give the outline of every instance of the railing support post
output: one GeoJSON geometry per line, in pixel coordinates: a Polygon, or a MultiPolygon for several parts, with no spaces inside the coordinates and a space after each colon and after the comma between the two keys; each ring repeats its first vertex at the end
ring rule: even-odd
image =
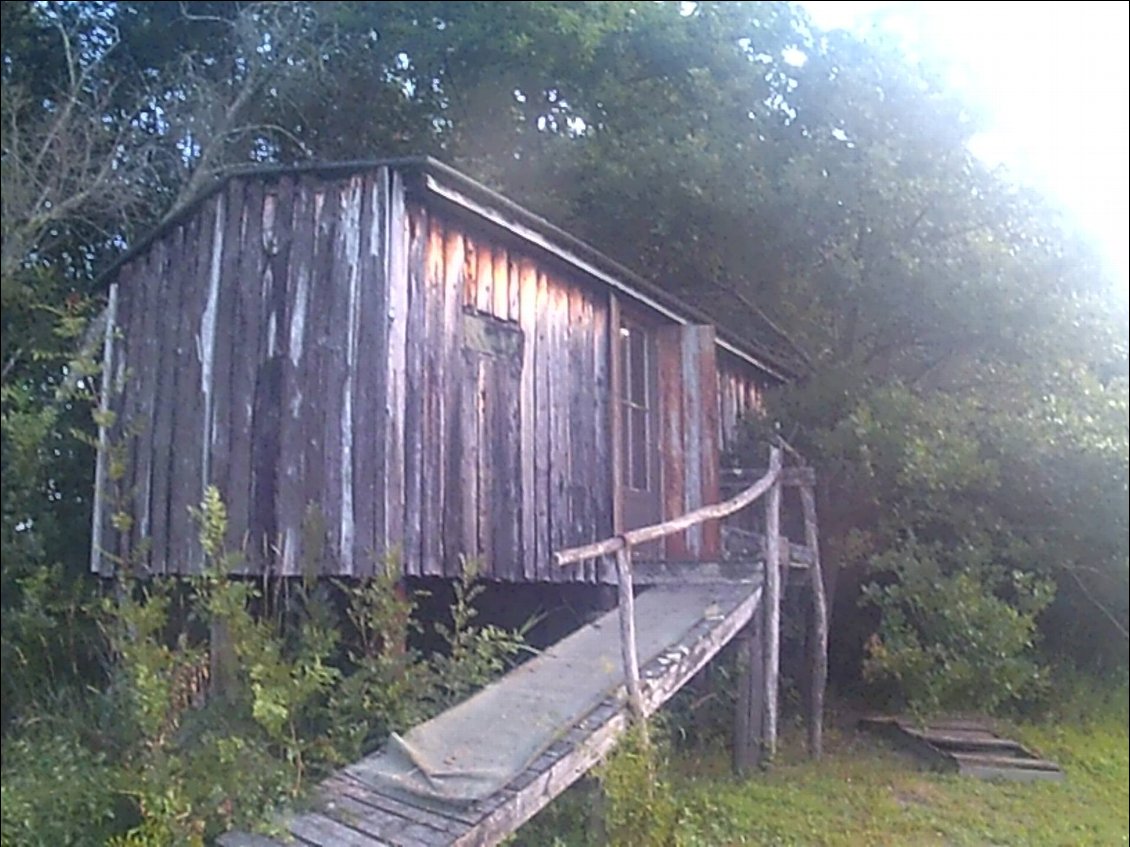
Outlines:
{"type": "Polygon", "coordinates": [[[811,674],[808,722],[808,743],[810,756],[815,759],[821,759],[823,749],[822,740],[824,701],[827,673],[827,644],[828,638],[827,605],[820,562],[815,497],[813,487],[806,485],[800,488],[800,492],[805,530],[805,542],[812,555],[812,561],[809,567],[813,607],[812,628],[809,639],[809,654],[811,674]]]}
{"type": "Polygon", "coordinates": [[[781,557],[780,538],[780,514],[781,492],[780,472],[782,464],[781,450],[773,446],[770,450],[769,472],[774,476],[774,482],[766,497],[766,543],[764,597],[765,608],[764,655],[764,715],[761,762],[764,767],[773,761],[777,747],[777,733],[780,645],[781,557]]]}
{"type": "Polygon", "coordinates": [[[644,710],[640,678],[635,626],[633,581],[631,570],[631,554],[629,545],[625,545],[616,551],[616,559],[621,651],[626,684],[629,698],[629,705],[634,719],[642,729],[646,736],[646,716],[644,710]]]}

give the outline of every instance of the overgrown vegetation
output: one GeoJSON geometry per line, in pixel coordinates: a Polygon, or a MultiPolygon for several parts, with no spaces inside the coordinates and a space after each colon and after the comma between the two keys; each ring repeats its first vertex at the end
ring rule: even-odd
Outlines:
{"type": "Polygon", "coordinates": [[[848,715],[836,716],[826,738],[826,756],[819,764],[807,760],[801,727],[785,724],[780,753],[771,771],[750,780],[734,779],[729,770],[729,753],[723,743],[681,745],[641,767],[635,747],[615,754],[603,773],[615,775],[609,789],[627,798],[638,827],[604,833],[592,824],[591,799],[582,788],[568,793],[513,837],[515,847],[551,844],[557,847],[584,847],[608,843],[621,847],[715,847],[719,845],[795,845],[799,847],[834,847],[926,845],[1013,845],[1017,847],[1125,843],[1130,828],[1128,782],[1127,688],[1124,680],[1097,684],[1087,676],[1065,675],[1055,681],[1061,694],[1052,706],[1029,721],[1007,724],[1001,729],[1059,763],[1067,773],[1065,783],[1019,783],[978,780],[923,771],[915,759],[853,728],[848,715]],[[644,783],[656,766],[661,787],[661,816],[654,824],[641,815],[651,796],[644,783]]]}
{"type": "MultiPolygon", "coordinates": [[[[799,378],[767,399],[767,419],[818,467],[823,552],[836,601],[832,667],[843,687],[870,676],[869,697],[918,709],[1033,707],[1051,670],[1068,663],[1109,676],[1127,668],[1129,570],[1127,312],[1101,259],[1053,206],[970,153],[981,111],[971,93],[952,90],[936,60],[844,32],[821,33],[799,7],[785,3],[287,3],[5,2],[0,10],[3,246],[0,268],[0,408],[3,793],[4,842],[64,843],[77,837],[196,838],[228,821],[248,820],[323,767],[464,694],[511,653],[512,636],[474,625],[471,584],[458,595],[444,655],[428,662],[400,647],[409,633],[411,600],[389,590],[390,575],[361,586],[254,584],[225,577],[227,551],[213,553],[213,573],[188,587],[159,580],[103,585],[88,575],[100,270],[235,165],[433,153],[499,189],[706,310],[799,378]],[[225,701],[198,704],[199,687],[214,668],[227,675],[225,701]],[[204,636],[218,622],[230,637],[232,654],[215,666],[204,636]],[[263,775],[256,786],[215,776],[244,769],[263,775]]],[[[813,770],[784,771],[852,804],[875,798],[821,783],[813,770]]],[[[761,829],[734,789],[735,819],[784,843],[801,836],[761,829]]],[[[738,830],[695,830],[703,840],[739,840],[738,830]]],[[[761,800],[788,804],[789,788],[775,783],[761,800]]],[[[801,810],[834,831],[837,813],[801,810]]],[[[678,807],[700,808],[693,792],[677,789],[678,807]]]]}
{"type": "Polygon", "coordinates": [[[398,575],[391,563],[377,577],[354,584],[263,583],[229,576],[240,564],[239,552],[224,550],[227,514],[216,489],[209,489],[197,516],[208,570],[190,581],[134,578],[124,571],[113,589],[89,613],[104,635],[107,684],[78,696],[64,688],[63,699],[26,714],[6,731],[1,835],[5,844],[111,843],[123,846],[198,844],[228,828],[260,825],[280,803],[299,801],[308,785],[329,767],[353,761],[395,731],[431,716],[486,683],[511,663],[524,645],[520,633],[475,624],[473,568],[457,588],[451,623],[438,623],[435,631],[447,648],[425,658],[411,648],[413,600],[398,591],[398,575]]]}

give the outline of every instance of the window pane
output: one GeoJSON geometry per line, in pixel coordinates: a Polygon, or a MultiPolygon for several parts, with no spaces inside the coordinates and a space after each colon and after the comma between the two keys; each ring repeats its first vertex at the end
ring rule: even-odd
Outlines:
{"type": "Polygon", "coordinates": [[[622,466],[621,470],[622,478],[621,483],[629,487],[634,487],[634,479],[632,471],[632,444],[630,420],[630,408],[625,404],[622,411],[622,417],[620,429],[621,453],[621,460],[622,466]]]}
{"type": "Polygon", "coordinates": [[[620,345],[620,357],[622,373],[620,390],[622,399],[628,400],[630,395],[628,388],[630,380],[629,375],[632,371],[630,335],[630,330],[626,328],[621,328],[619,341],[620,345]]]}
{"type": "Polygon", "coordinates": [[[642,409],[633,408],[629,410],[631,435],[631,484],[634,489],[641,490],[649,490],[648,459],[649,455],[648,444],[648,419],[647,412],[642,409]]]}
{"type": "Polygon", "coordinates": [[[630,393],[629,398],[634,405],[647,406],[647,362],[646,335],[638,330],[633,330],[629,337],[631,356],[631,367],[628,373],[628,380],[630,393]]]}

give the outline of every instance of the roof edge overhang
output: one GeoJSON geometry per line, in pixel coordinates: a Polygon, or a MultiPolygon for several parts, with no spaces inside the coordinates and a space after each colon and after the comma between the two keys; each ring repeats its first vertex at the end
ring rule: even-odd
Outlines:
{"type": "Polygon", "coordinates": [[[231,180],[241,178],[264,178],[303,175],[330,177],[348,176],[382,167],[418,173],[422,190],[509,232],[513,236],[546,252],[617,292],[633,299],[680,324],[709,324],[715,327],[717,344],[721,348],[779,381],[786,382],[801,376],[794,368],[751,348],[749,342],[724,329],[711,317],[515,202],[446,164],[428,156],[409,156],[293,165],[255,165],[228,169],[208,188],[146,235],[109,266],[96,280],[96,289],[108,286],[121,268],[144,251],[166,232],[189,217],[206,201],[222,191],[231,180]]]}

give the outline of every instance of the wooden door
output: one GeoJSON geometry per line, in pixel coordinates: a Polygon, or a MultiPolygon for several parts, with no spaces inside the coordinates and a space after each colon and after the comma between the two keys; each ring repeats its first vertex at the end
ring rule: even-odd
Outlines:
{"type": "MultiPolygon", "coordinates": [[[[660,522],[662,517],[659,447],[659,418],[656,329],[644,316],[626,309],[621,309],[616,341],[618,365],[614,389],[619,411],[617,439],[620,461],[620,477],[618,487],[621,501],[622,529],[632,529],[660,522]]],[[[637,552],[648,556],[657,551],[643,548],[637,552]]]]}

